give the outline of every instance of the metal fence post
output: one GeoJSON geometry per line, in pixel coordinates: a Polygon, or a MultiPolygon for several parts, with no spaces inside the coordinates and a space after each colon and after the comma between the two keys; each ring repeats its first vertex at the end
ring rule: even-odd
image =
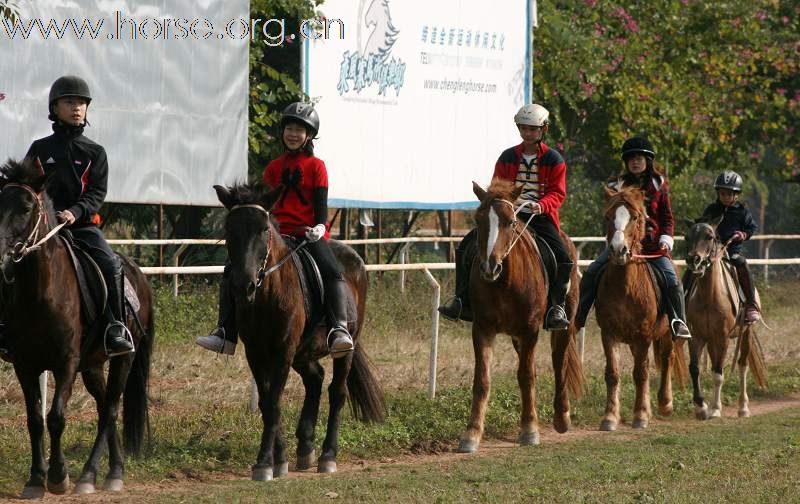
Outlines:
{"type": "Polygon", "coordinates": [[[424,272],[429,282],[433,287],[434,290],[432,304],[432,330],[429,373],[429,382],[428,393],[430,399],[434,399],[436,390],[437,361],[438,353],[438,340],[439,318],[438,308],[440,301],[440,286],[436,279],[428,269],[423,269],[424,272]]]}

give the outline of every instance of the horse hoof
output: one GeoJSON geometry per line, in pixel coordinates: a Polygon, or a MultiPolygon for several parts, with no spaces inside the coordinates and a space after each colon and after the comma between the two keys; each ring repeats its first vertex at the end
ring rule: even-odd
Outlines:
{"type": "Polygon", "coordinates": [[[663,416],[670,416],[673,412],[673,406],[672,402],[671,402],[667,404],[659,407],[659,413],[663,416]]]}
{"type": "Polygon", "coordinates": [[[748,409],[740,409],[738,412],[738,417],[743,418],[751,417],[750,416],[750,410],[748,409]]]}
{"type": "Polygon", "coordinates": [[[712,409],[710,413],[709,418],[720,418],[721,416],[721,410],[719,409],[712,409]]]}
{"type": "Polygon", "coordinates": [[[695,408],[695,415],[696,419],[705,421],[709,418],[709,414],[708,410],[705,406],[701,408],[695,408]]]}
{"type": "Polygon", "coordinates": [[[599,429],[601,431],[612,432],[616,430],[617,424],[617,423],[611,420],[606,419],[601,422],[599,429]]]}
{"type": "Polygon", "coordinates": [[[647,419],[637,418],[632,423],[632,427],[635,429],[642,429],[647,428],[648,424],[648,420],[647,419]]]}
{"type": "Polygon", "coordinates": [[[318,462],[317,471],[319,473],[335,473],[337,470],[337,465],[335,460],[321,460],[318,462]]]}
{"type": "Polygon", "coordinates": [[[273,479],[273,471],[272,467],[266,467],[262,468],[254,468],[252,471],[252,475],[251,479],[254,481],[258,481],[262,482],[269,481],[273,479]]]}
{"type": "Polygon", "coordinates": [[[554,417],[554,429],[559,433],[563,433],[568,432],[571,426],[571,423],[569,415],[565,415],[564,417],[554,417]]]}
{"type": "Polygon", "coordinates": [[[123,480],[115,478],[107,478],[104,483],[103,488],[104,490],[114,492],[119,492],[123,490],[123,480]]]}
{"type": "Polygon", "coordinates": [[[45,493],[45,486],[25,486],[20,495],[20,499],[40,499],[44,497],[45,493]]]}
{"type": "Polygon", "coordinates": [[[521,433],[518,439],[518,443],[523,446],[539,445],[540,443],[539,432],[529,432],[527,433],[521,433]]]}
{"type": "Polygon", "coordinates": [[[457,452],[460,453],[473,453],[477,452],[479,443],[471,440],[460,440],[457,452]]]}
{"type": "Polygon", "coordinates": [[[275,467],[273,470],[273,477],[276,478],[280,477],[285,476],[288,474],[288,462],[283,462],[275,467]]]}
{"type": "Polygon", "coordinates": [[[315,451],[313,449],[309,454],[305,455],[298,455],[296,468],[299,470],[306,470],[312,467],[316,459],[315,451]]]}
{"type": "Polygon", "coordinates": [[[72,493],[78,495],[83,495],[92,494],[96,491],[94,483],[82,482],[76,485],[72,493]]]}
{"type": "Polygon", "coordinates": [[[58,483],[53,483],[48,480],[47,486],[47,490],[52,493],[57,495],[61,495],[65,494],[67,490],[70,483],[69,476],[67,475],[62,482],[58,483]]]}

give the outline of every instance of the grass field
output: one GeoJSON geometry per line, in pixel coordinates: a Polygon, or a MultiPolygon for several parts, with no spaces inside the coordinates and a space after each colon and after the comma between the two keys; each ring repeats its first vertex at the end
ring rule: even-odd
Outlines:
{"type": "MultiPolygon", "coordinates": [[[[640,502],[740,500],[785,502],[799,499],[800,408],[790,400],[785,407],[743,420],[729,418],[701,424],[692,418],[690,390],[676,390],[674,418],[654,421],[652,428],[640,433],[626,427],[610,435],[595,433],[604,405],[603,361],[597,328],[591,323],[586,335],[587,397],[572,406],[575,436],[550,434],[552,391],[548,333],[542,332],[536,360],[539,377],[537,398],[544,444],[531,449],[505,447],[517,434],[519,401],[515,377],[516,357],[507,337],[499,337],[495,349],[492,396],[487,417],[486,441],[478,458],[451,454],[468,418],[473,361],[469,325],[441,323],[437,400],[426,399],[430,342],[430,291],[419,275],[412,275],[404,295],[397,291],[397,276],[386,274],[380,282],[373,278],[363,341],[388,396],[389,414],[386,424],[363,426],[346,414],[340,437],[340,460],[343,470],[336,476],[293,477],[261,486],[248,482],[250,464],[254,461],[261,425],[260,416],[247,412],[249,377],[241,346],[233,358],[218,357],[193,345],[194,338],[211,328],[215,319],[215,292],[206,288],[188,289],[175,301],[167,288],[158,290],[157,337],[151,384],[153,440],[145,458],[127,460],[126,492],[117,498],[148,501],[250,501],[274,497],[280,501],[329,500],[328,491],[348,500],[441,502],[514,500],[580,502],[640,502]]],[[[796,399],[800,393],[800,304],[794,290],[798,284],[782,283],[762,292],[770,331],[762,327],[760,333],[769,369],[770,388],[763,392],[750,387],[753,404],[776,404],[784,398],[796,399]]],[[[9,365],[0,365],[0,498],[16,496],[26,480],[30,459],[21,392],[9,365]]],[[[64,444],[72,478],[76,478],[88,452],[95,428],[94,405],[77,381],[69,411],[64,444]]],[[[285,432],[293,433],[303,389],[299,378],[292,374],[285,395],[285,432]]],[[[623,350],[622,420],[631,417],[632,393],[629,355],[623,350]]],[[[735,405],[738,388],[737,374],[728,374],[722,403],[735,405]]],[[[290,463],[293,459],[294,440],[290,437],[290,463]]],[[[105,503],[111,496],[101,493],[97,498],[105,503]]],[[[655,398],[656,380],[650,380],[655,398]]]]}

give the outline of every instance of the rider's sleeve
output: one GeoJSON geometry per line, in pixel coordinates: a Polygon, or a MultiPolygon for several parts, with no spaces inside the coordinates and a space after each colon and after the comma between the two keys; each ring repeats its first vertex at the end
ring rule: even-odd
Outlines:
{"type": "Polygon", "coordinates": [[[555,213],[562,205],[566,197],[566,165],[560,154],[555,149],[548,149],[542,156],[541,166],[549,166],[549,175],[544,182],[543,193],[539,201],[543,213],[548,214],[555,213]]]}
{"type": "Polygon", "coordinates": [[[108,167],[107,159],[105,149],[98,145],[99,149],[81,177],[82,189],[81,194],[76,203],[68,209],[75,217],[77,223],[86,222],[99,211],[105,199],[107,191],[108,167]]]}
{"type": "Polygon", "coordinates": [[[746,239],[750,239],[758,230],[758,225],[753,217],[752,213],[747,209],[745,208],[744,224],[744,228],[743,230],[746,234],[746,239]]]}

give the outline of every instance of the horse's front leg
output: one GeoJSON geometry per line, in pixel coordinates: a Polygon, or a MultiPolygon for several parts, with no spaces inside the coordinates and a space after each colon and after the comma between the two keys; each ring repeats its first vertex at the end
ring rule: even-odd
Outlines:
{"type": "Polygon", "coordinates": [[[709,356],[711,363],[714,387],[710,414],[710,418],[717,418],[721,417],[721,411],[722,407],[721,398],[721,392],[724,381],[724,361],[727,350],[727,340],[723,337],[718,337],[713,340],[709,346],[709,356]]]}
{"type": "Polygon", "coordinates": [[[55,494],[64,494],[69,486],[69,480],[64,456],[61,444],[61,439],[65,426],[64,412],[70,397],[76,373],[76,363],[68,362],[64,370],[54,373],[55,388],[52,406],[47,416],[47,425],[51,443],[47,486],[49,491],[55,494]]]}
{"type": "Polygon", "coordinates": [[[485,413],[491,387],[490,369],[492,357],[492,346],[497,332],[480,328],[477,324],[473,323],[472,333],[475,362],[472,394],[473,393],[471,412],[469,423],[459,443],[458,452],[465,453],[472,453],[477,451],[483,434],[485,413]]]}
{"type": "Polygon", "coordinates": [[[648,424],[651,413],[649,390],[649,360],[648,356],[650,343],[643,341],[639,341],[630,346],[634,361],[633,378],[635,386],[635,397],[634,412],[632,424],[632,428],[646,428],[648,424]]]}
{"type": "Polygon", "coordinates": [[[322,452],[318,462],[318,473],[332,473],[337,471],[336,459],[338,452],[338,434],[341,410],[347,397],[347,376],[351,370],[353,351],[344,356],[333,360],[333,374],[331,383],[328,388],[329,400],[329,413],[326,430],[326,435],[322,445],[322,452]]]}
{"type": "Polygon", "coordinates": [[[664,416],[670,416],[673,411],[672,374],[671,366],[673,350],[675,343],[672,341],[671,334],[666,333],[661,337],[660,355],[654,357],[660,359],[660,379],[658,395],[659,413],[664,416]]]}
{"type": "Polygon", "coordinates": [[[317,421],[324,377],[324,368],[316,361],[295,365],[295,369],[301,376],[305,391],[305,396],[296,432],[297,442],[297,470],[309,469],[315,461],[315,429],[317,421]]]}
{"type": "Polygon", "coordinates": [[[106,382],[101,365],[82,371],[81,375],[85,387],[96,403],[98,417],[97,434],[92,449],[73,492],[77,494],[90,494],[95,492],[96,478],[102,453],[108,438],[105,415],[106,411],[103,405],[106,394],[106,382]]]}
{"type": "Polygon", "coordinates": [[[599,428],[602,431],[615,431],[620,418],[619,403],[619,356],[618,347],[612,336],[608,335],[605,331],[602,331],[602,342],[606,361],[605,372],[604,376],[607,389],[607,399],[605,413],[599,428]]]}
{"type": "Polygon", "coordinates": [[[518,443],[522,445],[538,445],[540,441],[535,395],[536,378],[535,369],[535,347],[538,337],[538,330],[531,335],[514,339],[514,346],[518,354],[518,363],[517,378],[521,395],[522,411],[518,443]]]}
{"type": "Polygon", "coordinates": [[[692,381],[693,391],[693,398],[694,410],[696,418],[700,420],[705,420],[709,418],[709,413],[708,408],[704,400],[700,379],[700,360],[705,347],[705,342],[696,336],[690,340],[690,360],[689,369],[692,381]]]}
{"type": "Polygon", "coordinates": [[[740,391],[738,401],[738,417],[750,417],[749,402],[747,391],[748,360],[749,354],[753,350],[751,347],[751,337],[754,337],[754,332],[748,327],[739,337],[741,338],[740,349],[740,354],[738,358],[740,381],[740,391]]]}
{"type": "Polygon", "coordinates": [[[252,481],[270,481],[275,476],[286,474],[288,467],[285,457],[285,441],[275,438],[282,437],[280,426],[281,417],[280,400],[286,380],[288,376],[289,366],[284,355],[270,355],[271,362],[267,364],[273,368],[268,371],[260,368],[266,364],[262,362],[258,363],[258,371],[251,360],[250,364],[259,394],[259,407],[261,411],[263,425],[261,441],[256,463],[252,469],[252,481]],[[275,455],[276,450],[281,456],[282,460],[276,460],[275,455]]]}
{"type": "Polygon", "coordinates": [[[32,459],[29,478],[21,494],[21,498],[27,499],[42,498],[45,493],[45,479],[47,471],[47,466],[45,462],[43,442],[44,426],[44,420],[41,413],[41,397],[38,374],[28,371],[22,371],[15,366],[15,372],[22,388],[26,403],[27,425],[30,439],[32,459]]]}

